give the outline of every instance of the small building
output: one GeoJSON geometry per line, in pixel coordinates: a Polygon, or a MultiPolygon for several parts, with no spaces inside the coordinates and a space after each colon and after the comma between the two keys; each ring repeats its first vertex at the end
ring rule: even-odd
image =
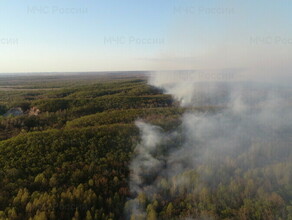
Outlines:
{"type": "Polygon", "coordinates": [[[37,116],[40,112],[40,110],[38,108],[34,107],[33,107],[29,110],[28,111],[28,115],[31,116],[37,116]]]}

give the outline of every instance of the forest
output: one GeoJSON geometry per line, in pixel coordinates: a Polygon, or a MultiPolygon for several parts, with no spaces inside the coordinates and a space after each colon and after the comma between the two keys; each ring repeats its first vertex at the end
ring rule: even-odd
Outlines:
{"type": "Polygon", "coordinates": [[[94,74],[33,76],[22,77],[6,76],[0,77],[0,220],[20,220],[24,219],[35,220],[79,220],[84,219],[88,220],[157,219],[230,219],[253,220],[292,220],[292,158],[291,145],[274,141],[267,141],[265,151],[256,146],[264,143],[260,140],[247,152],[238,152],[237,156],[226,158],[219,164],[204,165],[176,174],[171,184],[163,177],[157,178],[158,193],[153,193],[150,197],[142,193],[134,196],[130,188],[130,164],[136,153],[135,148],[141,140],[140,132],[134,121],[138,120],[157,126],[169,133],[181,125],[181,117],[183,113],[214,114],[222,109],[222,106],[206,105],[191,107],[181,107],[174,98],[159,88],[149,85],[143,73],[120,73],[107,76],[94,74]],[[127,214],[132,198],[137,198],[146,211],[144,216],[127,214]],[[189,183],[187,188],[182,184],[174,184],[181,179],[187,179],[189,183]],[[22,112],[18,115],[10,113],[17,108],[22,112]]]}

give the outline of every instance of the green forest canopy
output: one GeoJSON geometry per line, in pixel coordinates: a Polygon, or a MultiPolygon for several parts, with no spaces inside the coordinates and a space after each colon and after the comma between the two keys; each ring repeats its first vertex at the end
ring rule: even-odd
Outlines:
{"type": "MultiPolygon", "coordinates": [[[[161,90],[148,85],[144,77],[98,77],[90,75],[82,77],[41,77],[21,78],[17,80],[6,79],[8,83],[2,82],[0,88],[0,116],[13,107],[21,107],[25,113],[34,106],[41,111],[38,115],[1,116],[0,121],[0,219],[88,219],[125,219],[124,210],[126,202],[131,196],[129,189],[129,163],[134,154],[134,150],[139,138],[139,132],[134,123],[137,118],[159,125],[167,131],[180,125],[180,115],[185,111],[213,112],[217,106],[199,106],[193,110],[180,108],[171,96],[163,94],[161,90]]],[[[231,176],[226,182],[222,182],[215,187],[204,186],[197,197],[192,196],[191,192],[185,191],[181,197],[168,201],[157,196],[150,204],[142,194],[139,198],[147,209],[148,219],[185,219],[191,216],[204,216],[215,219],[292,219],[292,164],[291,156],[281,162],[260,167],[255,164],[257,155],[267,159],[275,152],[273,143],[268,143],[267,152],[258,152],[255,147],[251,155],[238,155],[241,160],[249,159],[248,163],[255,163],[254,169],[246,170],[238,168],[237,160],[226,161],[225,166],[215,168],[205,167],[198,168],[216,180],[222,175],[231,176]]],[[[180,174],[192,179],[195,187],[200,188],[196,184],[199,177],[196,169],[185,173],[180,174]]],[[[165,188],[165,193],[175,193],[162,179],[161,186],[165,188]]],[[[287,153],[291,155],[291,149],[286,149],[287,153]]]]}

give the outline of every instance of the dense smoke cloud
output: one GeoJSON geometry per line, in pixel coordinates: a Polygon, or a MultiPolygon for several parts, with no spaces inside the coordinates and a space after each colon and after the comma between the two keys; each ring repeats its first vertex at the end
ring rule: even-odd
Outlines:
{"type": "MultiPolygon", "coordinates": [[[[248,82],[236,82],[232,80],[199,80],[195,74],[178,72],[157,72],[152,74],[149,80],[150,84],[159,87],[179,101],[187,109],[181,119],[181,124],[175,131],[165,132],[158,127],[139,121],[137,125],[141,133],[141,141],[136,150],[136,155],[131,164],[131,181],[130,188],[134,198],[127,203],[126,211],[129,217],[136,219],[144,219],[152,213],[153,205],[157,200],[166,200],[171,201],[186,195],[200,197],[205,188],[215,189],[222,184],[227,184],[235,177],[256,168],[260,169],[265,166],[270,166],[285,161],[292,161],[291,140],[292,118],[290,89],[282,87],[276,87],[269,84],[264,84],[248,82]],[[191,107],[206,106],[206,112],[196,112],[191,107]],[[215,112],[207,111],[210,106],[217,108],[215,112]]],[[[210,217],[200,213],[195,216],[189,215],[180,218],[204,219],[210,217]]]]}

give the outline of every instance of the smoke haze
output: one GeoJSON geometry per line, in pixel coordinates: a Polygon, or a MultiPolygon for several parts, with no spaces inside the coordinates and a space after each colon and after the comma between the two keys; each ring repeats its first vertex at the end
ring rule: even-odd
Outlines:
{"type": "MultiPolygon", "coordinates": [[[[291,90],[285,87],[262,83],[234,81],[234,74],[225,74],[218,72],[203,79],[198,72],[187,71],[183,72],[156,72],[151,74],[149,84],[163,89],[167,94],[171,94],[186,110],[182,117],[180,126],[171,132],[165,131],[158,127],[139,121],[136,124],[140,130],[141,136],[141,141],[136,149],[136,155],[133,159],[130,167],[131,173],[130,191],[134,197],[126,204],[126,211],[128,218],[137,219],[146,219],[154,216],[159,219],[153,212],[159,204],[163,207],[162,213],[171,213],[172,205],[182,198],[189,202],[189,213],[176,213],[177,219],[212,219],[211,215],[216,206],[220,206],[216,201],[217,195],[211,196],[209,207],[205,207],[209,212],[202,212],[199,206],[207,206],[202,202],[209,193],[218,193],[223,186],[231,187],[227,191],[231,197],[237,196],[232,191],[235,184],[242,188],[243,193],[236,204],[245,204],[245,200],[252,197],[244,193],[251,180],[254,185],[258,175],[264,175],[264,179],[268,181],[279,181],[275,184],[280,192],[286,186],[291,185],[292,177],[290,170],[292,158],[291,145],[292,116],[291,105],[291,90]],[[191,107],[210,106],[218,107],[215,112],[196,112],[191,107]],[[278,165],[283,169],[278,173],[272,172],[278,165]]],[[[265,191],[269,191],[269,187],[258,185],[265,191]]],[[[254,192],[254,197],[260,197],[259,192],[254,192]]],[[[225,203],[231,202],[226,199],[225,203]]]]}

